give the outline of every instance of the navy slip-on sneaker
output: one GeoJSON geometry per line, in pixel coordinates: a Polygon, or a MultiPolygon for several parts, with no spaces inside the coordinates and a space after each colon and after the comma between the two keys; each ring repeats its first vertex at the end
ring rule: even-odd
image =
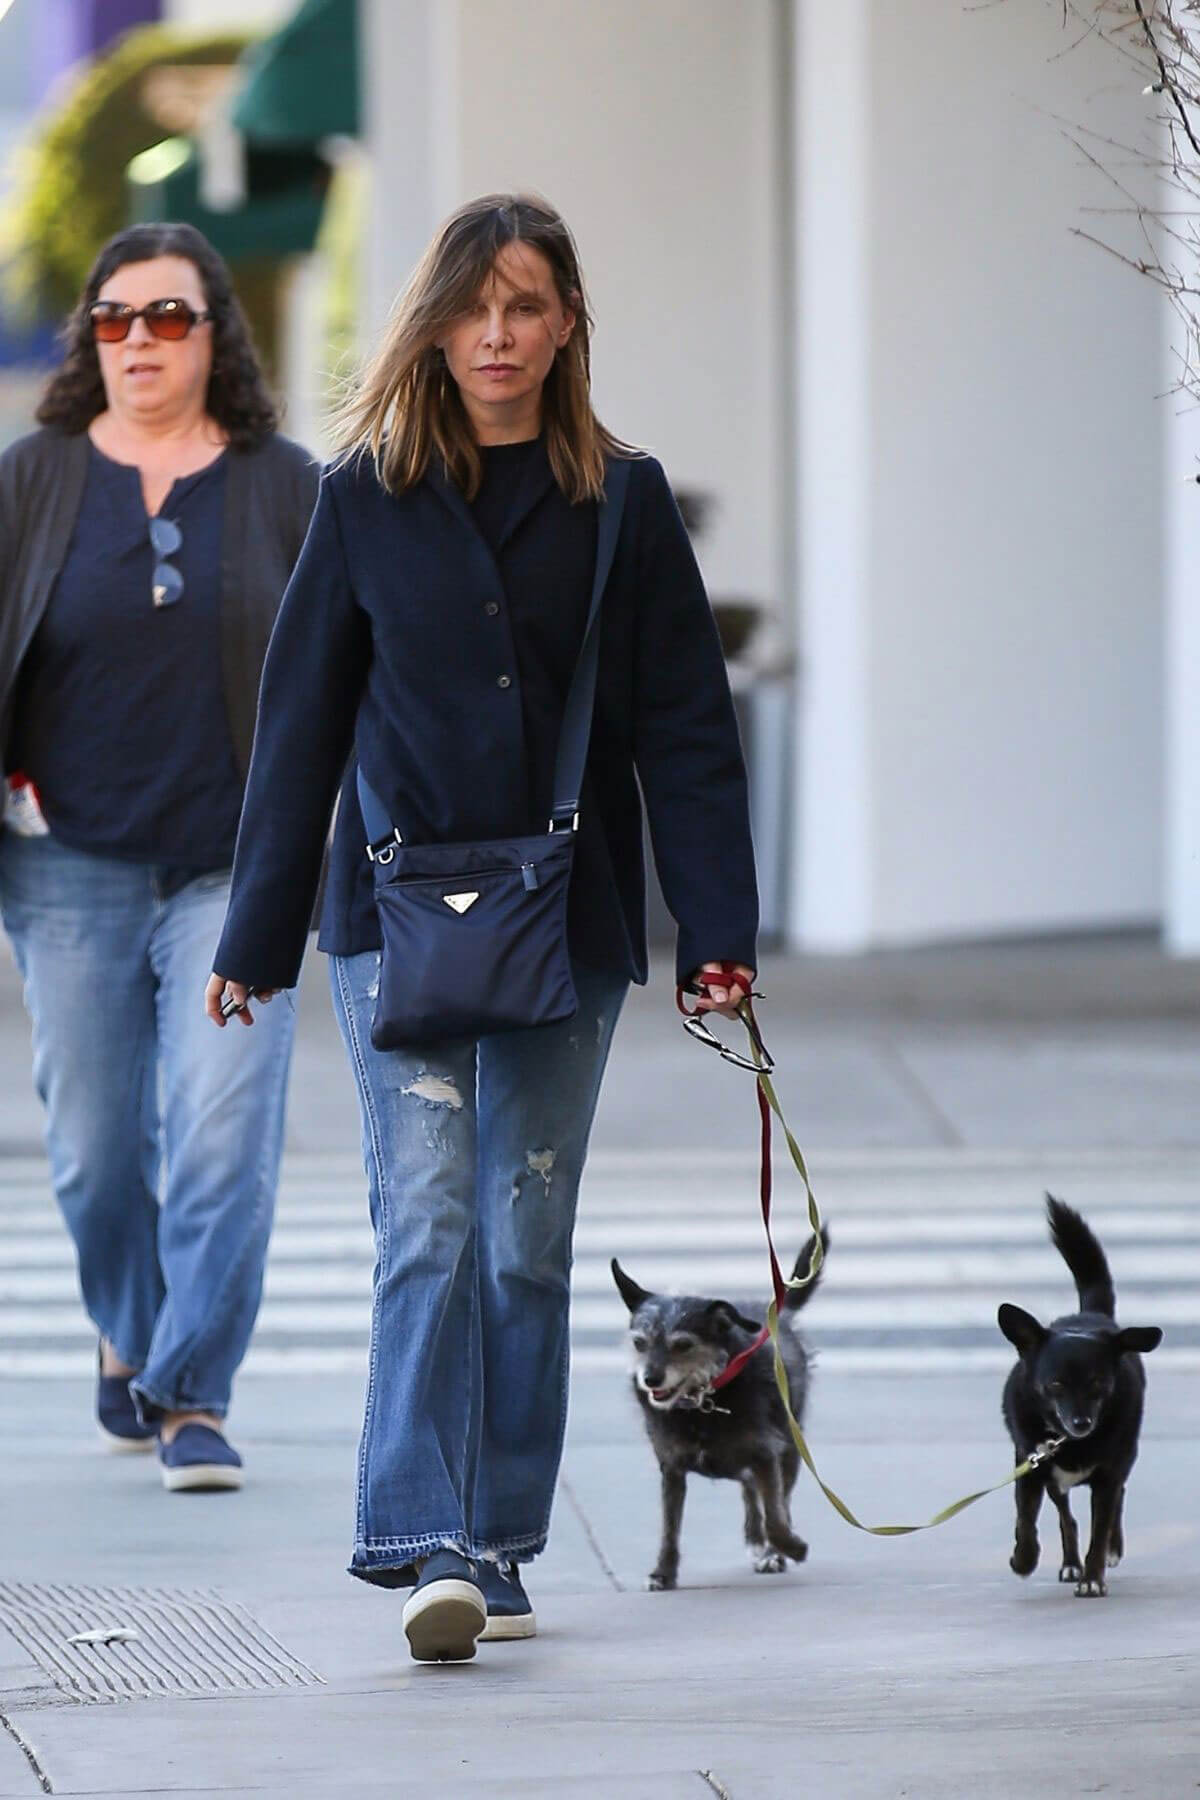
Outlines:
{"type": "Polygon", "coordinates": [[[135,1403],[128,1385],[133,1376],[109,1376],[98,1372],[96,1395],[96,1416],[101,1434],[112,1450],[120,1452],[145,1451],[153,1447],[157,1434],[156,1425],[144,1425],[139,1421],[135,1403]]]}
{"type": "Polygon", "coordinates": [[[487,1623],[481,1635],[481,1641],[501,1641],[536,1637],[536,1619],[532,1604],[521,1582],[518,1565],[512,1561],[499,1564],[481,1559],[477,1566],[479,1582],[487,1607],[487,1623]]]}
{"type": "Polygon", "coordinates": [[[476,1656],[476,1641],[487,1622],[488,1608],[477,1580],[476,1565],[455,1551],[438,1551],[423,1563],[416,1585],[403,1610],[403,1626],[414,1661],[466,1661],[476,1656]]]}
{"type": "Polygon", "coordinates": [[[216,1491],[241,1489],[245,1475],[241,1457],[220,1432],[207,1425],[191,1423],[181,1427],[169,1444],[159,1441],[159,1454],[163,1483],[169,1491],[216,1491]]]}

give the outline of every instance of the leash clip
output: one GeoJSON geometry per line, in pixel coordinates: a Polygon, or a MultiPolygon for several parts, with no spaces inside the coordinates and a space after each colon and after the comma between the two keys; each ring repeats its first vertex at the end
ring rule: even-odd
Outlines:
{"type": "Polygon", "coordinates": [[[730,1409],[719,1406],[715,1400],[713,1387],[708,1385],[701,1389],[681,1393],[674,1403],[674,1409],[695,1410],[707,1415],[716,1413],[729,1414],[730,1409]]]}
{"type": "Polygon", "coordinates": [[[725,965],[722,976],[706,975],[701,971],[687,987],[678,987],[676,998],[685,1031],[696,1041],[714,1050],[726,1061],[751,1073],[768,1075],[774,1071],[775,1063],[764,1043],[754,1015],[752,1001],[764,997],[761,992],[746,987],[743,978],[734,974],[732,965],[725,965]],[[745,1056],[727,1046],[712,1030],[707,1015],[696,1011],[688,1011],[683,1002],[684,992],[700,996],[720,980],[724,980],[742,994],[735,1013],[744,1025],[751,1040],[754,1058],[745,1056]]]}
{"type": "Polygon", "coordinates": [[[684,1030],[696,1041],[717,1051],[721,1058],[736,1067],[757,1074],[771,1074],[775,1066],[773,1058],[766,1048],[749,1006],[743,1001],[738,1015],[746,1026],[761,1060],[757,1062],[732,1049],[721,1041],[708,1025],[706,1016],[698,1013],[686,1013],[683,1019],[684,1030]]]}
{"type": "Polygon", "coordinates": [[[697,1410],[706,1415],[719,1413],[729,1416],[731,1410],[720,1406],[716,1403],[711,1387],[696,1397],[693,1403],[697,1410]]]}
{"type": "Polygon", "coordinates": [[[1031,1471],[1036,1469],[1045,1461],[1053,1457],[1066,1441],[1065,1435],[1045,1440],[1030,1453],[1026,1460],[1031,1471]]]}

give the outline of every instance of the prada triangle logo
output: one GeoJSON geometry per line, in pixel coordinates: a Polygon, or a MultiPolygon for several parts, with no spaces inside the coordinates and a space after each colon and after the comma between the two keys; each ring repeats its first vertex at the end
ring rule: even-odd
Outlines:
{"type": "Polygon", "coordinates": [[[463,892],[443,895],[443,901],[461,916],[478,900],[480,894],[476,891],[463,892]]]}

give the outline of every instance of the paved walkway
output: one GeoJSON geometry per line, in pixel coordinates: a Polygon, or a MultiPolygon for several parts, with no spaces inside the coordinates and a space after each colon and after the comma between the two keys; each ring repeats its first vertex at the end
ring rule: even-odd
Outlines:
{"type": "MultiPolygon", "coordinates": [[[[543,1631],[534,1644],[484,1647],[474,1665],[440,1672],[408,1663],[394,1599],[345,1578],[370,1250],[362,1224],[353,1103],[317,968],[305,988],[284,1193],[259,1341],[240,1387],[234,1424],[253,1478],[238,1497],[166,1496],[145,1460],[104,1456],[88,1428],[90,1344],[41,1175],[24,1022],[0,957],[0,1520],[0,1796],[283,1794],[313,1800],[375,1792],[767,1800],[794,1793],[834,1799],[1194,1794],[1200,1771],[1195,1699],[1200,1627],[1196,1360],[1200,1360],[1200,1112],[1200,971],[1121,943],[768,965],[764,1021],[834,1236],[827,1284],[805,1321],[820,1356],[810,1425],[824,1474],[871,1518],[919,1520],[957,1493],[999,1479],[1011,1460],[997,1411],[1004,1351],[989,1320],[1002,1297],[1048,1312],[1069,1304],[1069,1289],[1040,1226],[1040,1190],[1052,1185],[1096,1220],[1110,1249],[1124,1318],[1165,1323],[1168,1343],[1149,1363],[1152,1406],[1131,1491],[1128,1560],[1105,1603],[1081,1603],[1057,1583],[1048,1527],[1046,1566],[1027,1584],[1007,1571],[1012,1501],[997,1494],[940,1531],[898,1541],[853,1534],[803,1478],[794,1510],[811,1559],[784,1577],[754,1577],[738,1544],[739,1501],[732,1489],[692,1484],[684,1533],[683,1587],[671,1596],[641,1591],[656,1539],[658,1481],[620,1370],[620,1312],[603,1267],[616,1250],[644,1283],[760,1291],[749,1081],[688,1042],[669,1013],[666,983],[630,999],[603,1104],[580,1230],[573,1415],[553,1541],[533,1580],[543,1631]],[[68,1646],[81,1628],[136,1630],[126,1644],[68,1646]]],[[[805,1228],[797,1193],[780,1167],[780,1240],[789,1249],[805,1228]]]]}

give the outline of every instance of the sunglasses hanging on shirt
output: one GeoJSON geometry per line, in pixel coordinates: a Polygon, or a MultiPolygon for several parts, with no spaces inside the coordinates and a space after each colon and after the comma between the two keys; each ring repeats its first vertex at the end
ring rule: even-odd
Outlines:
{"type": "Polygon", "coordinates": [[[214,317],[212,311],[195,311],[185,300],[167,297],[150,301],[142,309],[135,309],[127,304],[110,301],[97,301],[89,309],[88,314],[93,341],[109,343],[121,342],[127,338],[135,319],[142,318],[151,334],[160,340],[177,341],[186,337],[195,325],[210,321],[214,317]]]}
{"type": "Polygon", "coordinates": [[[157,559],[152,578],[152,597],[155,608],[170,606],[180,599],[184,591],[184,581],[179,569],[165,559],[181,550],[183,538],[180,527],[173,521],[157,514],[149,520],[149,537],[157,559]]]}

